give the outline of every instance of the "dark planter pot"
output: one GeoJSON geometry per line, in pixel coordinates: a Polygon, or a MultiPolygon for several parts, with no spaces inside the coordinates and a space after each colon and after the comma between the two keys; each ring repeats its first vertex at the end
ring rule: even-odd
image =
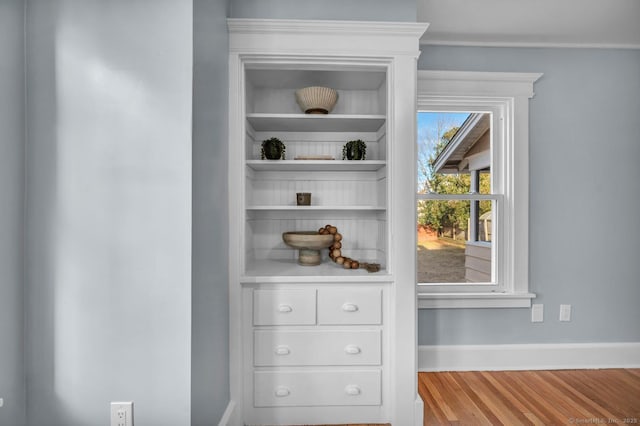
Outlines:
{"type": "Polygon", "coordinates": [[[265,158],[271,160],[278,160],[282,158],[283,150],[281,144],[277,142],[273,141],[266,141],[262,143],[262,148],[265,158]]]}
{"type": "Polygon", "coordinates": [[[364,152],[357,146],[348,146],[345,151],[346,155],[347,160],[363,160],[365,156],[364,152]]]}

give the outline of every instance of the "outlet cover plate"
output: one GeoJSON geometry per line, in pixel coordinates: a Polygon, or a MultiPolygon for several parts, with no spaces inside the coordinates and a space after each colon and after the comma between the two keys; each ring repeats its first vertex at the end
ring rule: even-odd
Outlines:
{"type": "Polygon", "coordinates": [[[133,402],[111,402],[110,419],[110,426],[133,426],[133,402]]]}
{"type": "Polygon", "coordinates": [[[560,307],[560,311],[559,320],[564,322],[568,322],[571,321],[571,305],[565,304],[561,304],[560,307]]]}
{"type": "Polygon", "coordinates": [[[543,322],[544,318],[544,305],[542,304],[532,304],[531,309],[531,321],[534,322],[543,322]]]}

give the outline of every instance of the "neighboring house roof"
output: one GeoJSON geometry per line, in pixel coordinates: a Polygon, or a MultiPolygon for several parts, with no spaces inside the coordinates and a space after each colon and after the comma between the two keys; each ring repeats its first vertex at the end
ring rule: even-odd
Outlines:
{"type": "Polygon", "coordinates": [[[486,113],[472,113],[464,122],[436,159],[434,163],[434,170],[438,173],[460,173],[489,167],[490,163],[490,143],[489,139],[490,121],[490,114],[486,113]]]}

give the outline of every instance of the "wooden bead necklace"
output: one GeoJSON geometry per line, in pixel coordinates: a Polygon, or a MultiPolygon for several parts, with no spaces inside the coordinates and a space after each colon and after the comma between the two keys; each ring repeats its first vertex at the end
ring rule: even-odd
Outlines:
{"type": "Polygon", "coordinates": [[[344,269],[358,269],[360,268],[365,269],[369,272],[378,272],[380,269],[380,264],[361,262],[342,255],[341,249],[342,247],[342,234],[339,233],[337,227],[328,224],[323,228],[318,229],[318,234],[325,235],[331,234],[334,238],[334,242],[328,249],[330,258],[337,264],[342,265],[344,269]]]}

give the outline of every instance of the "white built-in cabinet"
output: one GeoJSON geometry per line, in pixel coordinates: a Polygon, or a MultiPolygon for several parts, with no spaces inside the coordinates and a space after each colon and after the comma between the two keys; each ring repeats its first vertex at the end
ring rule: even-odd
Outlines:
{"type": "Polygon", "coordinates": [[[426,24],[230,19],[229,180],[231,396],[236,408],[231,419],[233,424],[371,423],[418,424],[420,408],[415,382],[415,260],[413,190],[413,164],[405,164],[412,156],[415,133],[415,86],[418,40],[426,24]],[[382,265],[380,271],[347,270],[332,262],[324,249],[321,266],[302,266],[297,263],[297,252],[283,243],[282,232],[317,230],[327,224],[335,225],[343,236],[342,252],[353,259],[382,265]],[[309,86],[326,86],[337,90],[340,99],[328,115],[305,115],[296,103],[295,90],[309,86]],[[261,160],[260,151],[262,140],[277,136],[286,146],[286,160],[261,160]],[[342,160],[342,145],[356,138],[367,142],[366,161],[342,160]],[[297,192],[312,192],[311,206],[296,205],[297,192]],[[331,156],[331,160],[296,160],[296,156],[331,156]]]}

